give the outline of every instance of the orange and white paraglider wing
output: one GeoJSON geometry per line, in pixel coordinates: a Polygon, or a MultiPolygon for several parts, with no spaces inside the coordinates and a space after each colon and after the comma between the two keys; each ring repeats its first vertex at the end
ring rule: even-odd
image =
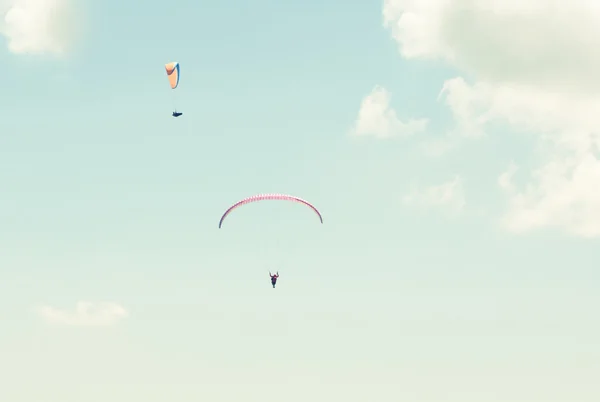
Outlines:
{"type": "Polygon", "coordinates": [[[180,76],[180,66],[178,62],[172,62],[165,64],[165,67],[168,77],[171,88],[174,89],[178,87],[180,76]]]}

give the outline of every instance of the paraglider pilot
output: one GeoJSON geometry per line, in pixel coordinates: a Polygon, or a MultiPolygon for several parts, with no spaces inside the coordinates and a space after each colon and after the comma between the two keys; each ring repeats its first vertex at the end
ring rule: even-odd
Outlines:
{"type": "Polygon", "coordinates": [[[269,274],[271,278],[271,282],[274,289],[275,288],[277,280],[279,276],[278,271],[274,276],[269,270],[269,274]]]}

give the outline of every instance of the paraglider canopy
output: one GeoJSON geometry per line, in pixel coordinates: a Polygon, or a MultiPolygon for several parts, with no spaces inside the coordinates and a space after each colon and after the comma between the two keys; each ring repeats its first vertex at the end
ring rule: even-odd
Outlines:
{"type": "Polygon", "coordinates": [[[281,194],[261,194],[250,197],[244,199],[236,203],[227,209],[220,219],[219,224],[219,228],[221,228],[223,222],[226,217],[235,209],[246,204],[266,200],[279,200],[290,201],[303,204],[309,207],[316,213],[319,218],[321,223],[323,223],[323,219],[321,213],[317,209],[317,208],[307,201],[297,197],[289,195],[281,194]]]}
{"type": "Polygon", "coordinates": [[[170,85],[172,89],[178,88],[177,87],[179,82],[180,70],[179,63],[177,62],[173,62],[165,64],[165,68],[168,76],[170,85]]]}

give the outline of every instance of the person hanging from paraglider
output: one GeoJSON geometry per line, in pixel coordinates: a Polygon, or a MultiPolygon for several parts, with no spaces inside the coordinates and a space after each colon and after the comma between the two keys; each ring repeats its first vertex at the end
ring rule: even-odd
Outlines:
{"type": "Polygon", "coordinates": [[[271,273],[269,270],[269,274],[271,278],[272,287],[275,288],[277,280],[279,276],[278,271],[277,271],[275,275],[271,274],[271,273]]]}

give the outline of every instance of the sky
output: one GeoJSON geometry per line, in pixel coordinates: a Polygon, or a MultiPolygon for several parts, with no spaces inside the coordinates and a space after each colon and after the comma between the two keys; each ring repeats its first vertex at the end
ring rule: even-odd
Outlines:
{"type": "Polygon", "coordinates": [[[600,400],[600,285],[600,113],[600,7],[595,0],[548,1],[544,0],[397,0],[344,2],[335,0],[209,2],[201,0],[153,1],[0,0],[0,71],[2,78],[0,136],[0,396],[2,402],[258,401],[317,402],[595,402],[600,400]],[[233,203],[251,195],[270,192],[296,195],[313,203],[323,213],[323,225],[307,207],[293,203],[267,201],[244,206],[230,215],[219,230],[219,217],[233,203]],[[163,65],[174,60],[181,64],[181,86],[171,91],[163,65]],[[281,278],[273,290],[267,272],[279,271],[281,278]],[[170,117],[175,106],[184,116],[170,117]]]}

